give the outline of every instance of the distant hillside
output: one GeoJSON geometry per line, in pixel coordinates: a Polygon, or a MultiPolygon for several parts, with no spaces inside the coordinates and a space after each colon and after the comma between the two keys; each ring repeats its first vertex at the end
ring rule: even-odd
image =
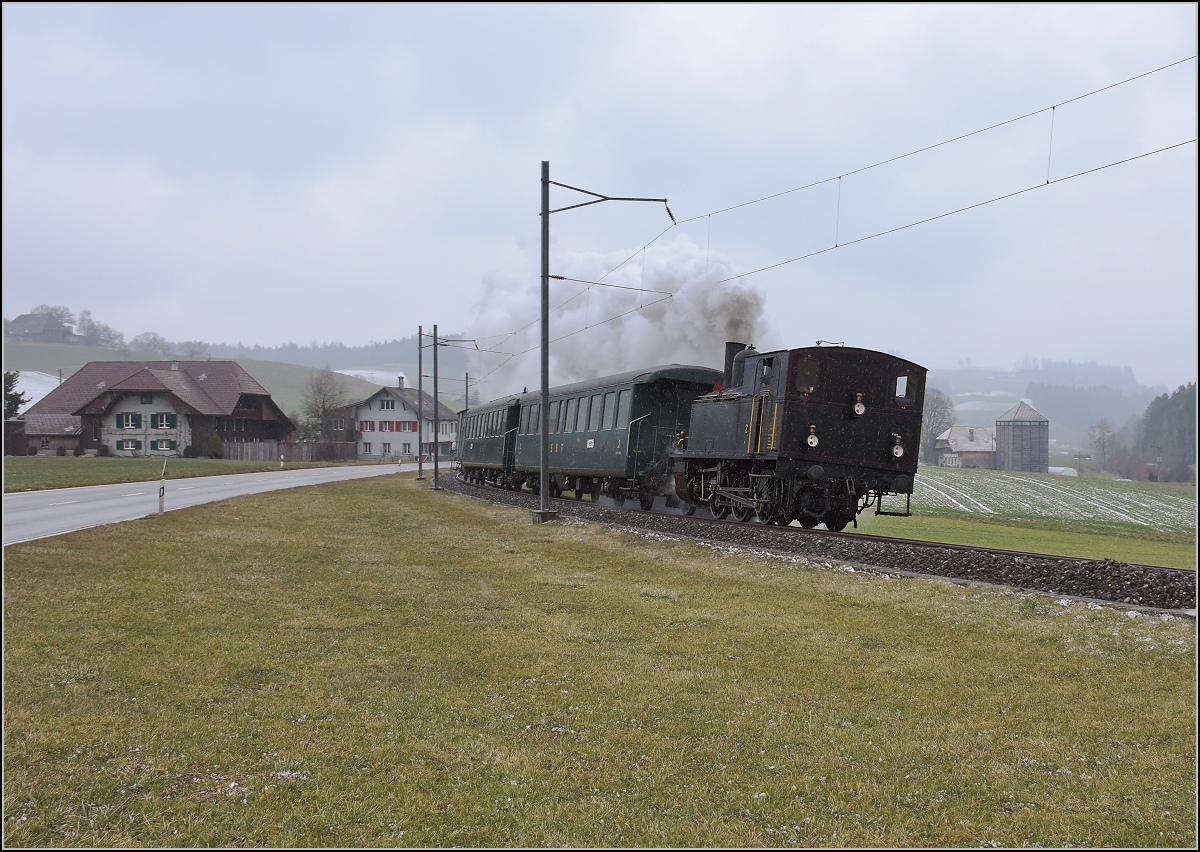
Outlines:
{"type": "Polygon", "coordinates": [[[1150,401],[1162,388],[1151,388],[1138,383],[1130,368],[1088,363],[1060,362],[1027,358],[1014,369],[967,368],[930,370],[928,383],[951,396],[960,425],[992,426],[997,418],[1024,398],[1051,421],[1050,435],[1059,446],[1087,447],[1087,429],[1103,417],[1117,428],[1143,414],[1150,401]]]}

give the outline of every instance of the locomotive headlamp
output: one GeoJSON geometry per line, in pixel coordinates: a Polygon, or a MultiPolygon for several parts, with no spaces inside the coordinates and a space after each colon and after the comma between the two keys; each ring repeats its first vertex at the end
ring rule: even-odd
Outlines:
{"type": "Polygon", "coordinates": [[[866,407],[862,401],[863,394],[859,392],[855,394],[856,401],[853,407],[854,414],[860,416],[864,414],[866,410],[866,407]]]}
{"type": "Polygon", "coordinates": [[[902,439],[900,435],[893,433],[893,437],[895,442],[891,450],[894,457],[898,459],[904,456],[905,451],[901,441],[902,439]]]}
{"type": "Polygon", "coordinates": [[[816,425],[810,425],[810,433],[806,440],[808,447],[815,448],[819,445],[819,440],[816,434],[816,425]]]}

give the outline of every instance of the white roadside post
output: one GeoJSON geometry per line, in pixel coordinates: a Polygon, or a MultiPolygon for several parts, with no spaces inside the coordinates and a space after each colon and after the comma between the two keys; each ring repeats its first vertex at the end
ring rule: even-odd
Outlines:
{"type": "Polygon", "coordinates": [[[165,491],[165,472],[167,463],[165,459],[160,480],[158,512],[160,516],[164,513],[165,491]]]}
{"type": "Polygon", "coordinates": [[[282,470],[284,467],[284,456],[282,453],[280,456],[280,469],[282,470]]]}

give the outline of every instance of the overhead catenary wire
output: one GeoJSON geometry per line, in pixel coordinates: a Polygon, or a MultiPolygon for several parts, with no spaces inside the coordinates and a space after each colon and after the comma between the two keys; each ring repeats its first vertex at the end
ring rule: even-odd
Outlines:
{"type": "MultiPolygon", "coordinates": [[[[593,282],[559,276],[550,276],[559,280],[570,280],[589,285],[552,310],[557,311],[596,286],[618,287],[622,289],[641,289],[605,284],[602,280],[620,269],[639,254],[644,252],[665,235],[681,225],[707,218],[706,269],[707,274],[711,247],[711,217],[819,186],[838,180],[838,194],[834,245],[790,259],[719,280],[715,284],[721,284],[893,233],[1023,194],[1030,191],[1154,155],[1195,142],[1195,138],[1051,180],[1050,171],[1055,116],[1057,108],[1123,85],[1196,59],[1196,54],[1039,109],[854,169],[810,183],[679,220],[665,207],[672,223],[593,282]],[[840,237],[841,182],[843,178],[883,166],[1047,112],[1051,111],[1050,138],[1045,182],[959,208],[842,243],[840,237]]],[[[555,340],[561,340],[658,303],[661,299],[594,324],[589,323],[585,314],[585,326],[555,340]]],[[[495,336],[509,340],[535,324],[536,320],[514,331],[495,336]]],[[[485,379],[513,358],[532,350],[527,349],[512,355],[479,380],[485,379]]],[[[569,189],[577,188],[555,183],[569,189]]],[[[595,201],[573,206],[585,206],[595,201]]]]}
{"type": "Polygon", "coordinates": [[[719,280],[715,284],[725,283],[812,257],[831,251],[883,236],[1013,197],[1038,189],[1153,155],[1198,141],[1194,138],[1155,150],[1073,174],[1034,185],[957,209],[882,231],[837,245],[832,245],[804,255],[719,280]]]}

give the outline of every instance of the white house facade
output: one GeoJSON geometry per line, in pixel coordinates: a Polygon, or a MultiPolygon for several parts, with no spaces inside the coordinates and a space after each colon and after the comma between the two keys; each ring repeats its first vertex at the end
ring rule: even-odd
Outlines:
{"type": "MultiPolygon", "coordinates": [[[[416,458],[418,453],[431,455],[437,439],[439,455],[449,458],[455,449],[457,438],[457,415],[443,404],[438,403],[436,439],[433,400],[429,394],[424,394],[423,417],[419,416],[417,390],[411,388],[391,387],[381,389],[371,396],[351,406],[349,410],[354,420],[344,426],[353,429],[359,460],[404,460],[416,458]]],[[[333,427],[335,432],[343,426],[335,420],[333,427]]]]}

